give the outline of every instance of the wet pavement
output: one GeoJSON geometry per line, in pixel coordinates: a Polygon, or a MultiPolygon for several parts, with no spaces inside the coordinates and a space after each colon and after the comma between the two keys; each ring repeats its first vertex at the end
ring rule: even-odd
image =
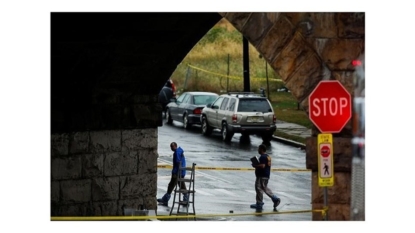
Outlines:
{"type": "MultiPolygon", "coordinates": [[[[171,140],[177,141],[179,146],[183,147],[187,160],[187,166],[191,166],[191,162],[196,162],[200,170],[196,170],[195,185],[196,190],[195,203],[197,221],[311,221],[311,191],[311,172],[305,171],[305,151],[301,149],[301,144],[293,144],[287,140],[285,144],[283,139],[275,138],[267,150],[273,161],[273,169],[283,168],[304,169],[300,172],[273,171],[268,185],[272,191],[281,198],[281,203],[277,208],[278,212],[273,211],[273,204],[270,198],[264,194],[264,209],[261,213],[248,207],[255,202],[255,191],[254,187],[255,177],[253,170],[242,170],[251,168],[249,158],[257,153],[257,146],[263,141],[258,137],[251,135],[249,144],[239,140],[240,136],[236,134],[230,143],[223,142],[219,132],[214,133],[208,137],[201,135],[200,128],[195,127],[189,130],[183,129],[180,124],[175,122],[174,125],[166,125],[159,128],[159,151],[158,166],[171,165],[172,152],[168,146],[171,140]],[[241,168],[242,171],[202,170],[206,167],[223,168],[241,168]]],[[[158,168],[158,174],[157,197],[161,197],[166,192],[168,183],[170,179],[171,169],[158,168]]],[[[291,123],[277,122],[277,126],[289,133],[309,137],[311,132],[304,128],[291,123]]],[[[158,206],[157,216],[168,217],[173,203],[173,193],[168,206],[158,206]]],[[[166,222],[177,219],[160,219],[166,222]]],[[[179,218],[178,221],[185,221],[190,219],[179,218]]],[[[177,203],[173,212],[177,211],[177,203]]],[[[186,209],[181,207],[181,211],[186,209]]],[[[188,211],[192,213],[192,208],[188,211]]]]}

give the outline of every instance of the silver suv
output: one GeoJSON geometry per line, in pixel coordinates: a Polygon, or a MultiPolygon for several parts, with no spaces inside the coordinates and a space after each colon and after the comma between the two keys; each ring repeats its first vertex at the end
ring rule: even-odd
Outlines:
{"type": "Polygon", "coordinates": [[[210,135],[213,129],[220,129],[224,141],[230,141],[234,134],[235,133],[240,133],[244,136],[248,137],[252,134],[259,134],[265,143],[269,143],[276,128],[276,117],[272,107],[268,99],[263,96],[249,92],[240,92],[236,93],[232,93],[224,94],[220,96],[212,103],[203,108],[201,116],[202,128],[202,133],[205,135],[210,135]]]}

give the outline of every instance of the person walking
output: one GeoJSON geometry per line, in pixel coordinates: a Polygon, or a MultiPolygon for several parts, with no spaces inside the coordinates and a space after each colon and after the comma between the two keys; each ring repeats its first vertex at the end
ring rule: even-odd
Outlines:
{"type": "MultiPolygon", "coordinates": [[[[162,198],[157,199],[157,200],[160,204],[167,205],[169,200],[171,196],[171,194],[176,185],[178,185],[178,180],[180,174],[180,178],[184,178],[186,174],[186,170],[181,170],[181,172],[179,175],[179,166],[184,167],[186,167],[186,160],[184,154],[184,150],[180,147],[178,147],[176,142],[171,142],[170,147],[173,152],[173,165],[171,179],[168,185],[168,188],[166,194],[164,194],[162,198]]],[[[180,188],[181,189],[187,189],[185,183],[186,182],[179,182],[180,188]]],[[[184,192],[183,197],[183,201],[188,201],[188,194],[184,192]]]]}
{"type": "MultiPolygon", "coordinates": [[[[258,210],[262,210],[264,204],[263,199],[263,193],[270,197],[274,204],[273,205],[275,211],[281,200],[267,187],[270,176],[271,164],[271,158],[266,152],[266,146],[262,143],[258,148],[258,152],[260,156],[258,160],[259,160],[257,164],[253,162],[252,165],[255,169],[255,173],[256,179],[255,183],[256,199],[256,203],[249,206],[258,210]]],[[[255,158],[253,157],[251,160],[255,158]]]]}

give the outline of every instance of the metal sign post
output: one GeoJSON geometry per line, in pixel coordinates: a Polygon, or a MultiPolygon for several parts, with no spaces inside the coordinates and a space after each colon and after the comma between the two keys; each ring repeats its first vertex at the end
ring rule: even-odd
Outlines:
{"type": "MultiPolygon", "coordinates": [[[[333,139],[332,134],[318,134],[318,147],[317,145],[318,151],[318,182],[320,187],[324,187],[324,208],[328,207],[328,200],[327,186],[334,186],[334,178],[333,155],[333,139]]],[[[325,220],[328,220],[328,213],[325,214],[325,220]]]]}

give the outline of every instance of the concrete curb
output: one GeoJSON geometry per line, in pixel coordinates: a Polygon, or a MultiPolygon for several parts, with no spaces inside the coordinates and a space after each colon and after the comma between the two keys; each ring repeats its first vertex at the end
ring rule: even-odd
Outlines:
{"type": "Polygon", "coordinates": [[[297,142],[287,139],[279,137],[273,136],[273,140],[295,147],[300,148],[303,150],[305,150],[306,149],[306,145],[301,143],[297,142]]]}

